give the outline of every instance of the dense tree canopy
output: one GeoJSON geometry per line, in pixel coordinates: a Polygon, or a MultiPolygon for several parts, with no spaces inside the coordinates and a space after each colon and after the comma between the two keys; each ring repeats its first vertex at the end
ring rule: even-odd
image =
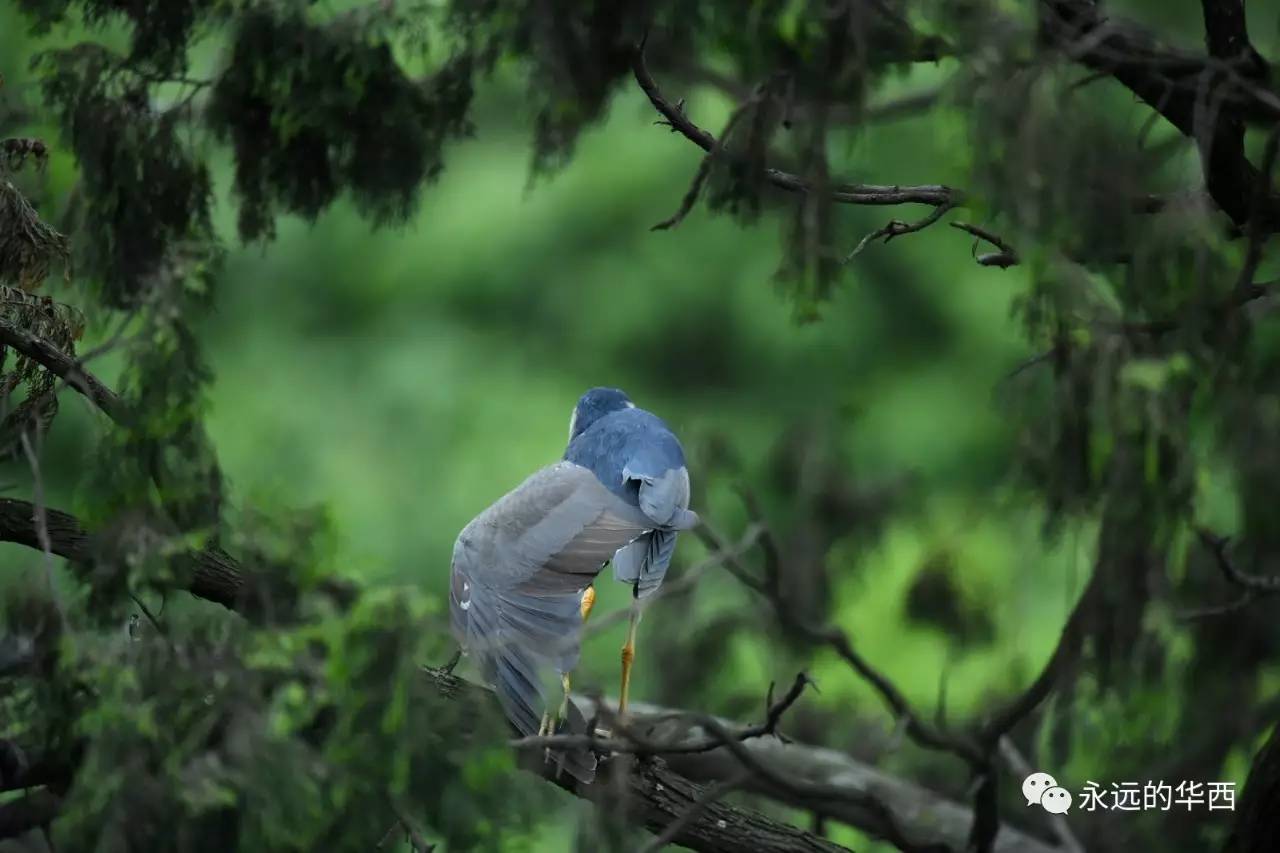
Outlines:
{"type": "MultiPolygon", "coordinates": [[[[0,844],[0,850],[101,850],[635,849],[674,843],[701,850],[1274,850],[1280,837],[1276,593],[1280,591],[1280,343],[1271,238],[1279,228],[1280,89],[1270,79],[1280,6],[1239,1],[953,0],[374,0],[14,0],[0,13],[0,427],[6,495],[0,502],[0,844]],[[513,743],[490,698],[465,672],[441,669],[452,653],[443,588],[452,534],[487,502],[557,454],[543,432],[589,384],[626,384],[668,404],[688,442],[701,526],[658,599],[641,653],[656,661],[646,697],[679,710],[613,718],[603,664],[580,700],[610,732],[590,743],[606,757],[596,784],[542,784],[541,743],[513,743]],[[1035,767],[1072,781],[1234,781],[1235,809],[1075,810],[1060,820],[1026,808],[1020,779],[1035,767]],[[441,328],[430,358],[387,368],[394,397],[460,400],[446,429],[392,404],[337,439],[340,492],[318,498],[297,446],[351,424],[405,315],[441,328]],[[364,523],[397,568],[394,581],[359,566],[342,533],[364,523]],[[374,455],[414,472],[412,496],[362,481],[374,455]],[[497,183],[527,194],[520,240],[503,242],[497,183]],[[264,466],[297,493],[253,493],[238,481],[264,466]],[[288,410],[288,440],[272,445],[257,413],[288,410]],[[306,371],[336,395],[312,398],[283,387],[306,371]],[[359,506],[371,490],[401,507],[389,520],[359,506]],[[554,210],[537,202],[576,178],[583,187],[554,210]],[[279,245],[298,245],[309,266],[283,264],[279,245]],[[416,458],[418,432],[444,436],[416,458]]],[[[617,629],[606,614],[588,637],[617,629]]]]}

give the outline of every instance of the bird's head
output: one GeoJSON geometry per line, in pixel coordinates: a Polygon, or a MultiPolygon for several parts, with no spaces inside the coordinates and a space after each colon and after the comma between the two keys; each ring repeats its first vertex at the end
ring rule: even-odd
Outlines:
{"type": "Polygon", "coordinates": [[[609,414],[636,406],[621,389],[599,387],[588,390],[579,400],[570,419],[569,436],[570,442],[601,418],[609,414]]]}

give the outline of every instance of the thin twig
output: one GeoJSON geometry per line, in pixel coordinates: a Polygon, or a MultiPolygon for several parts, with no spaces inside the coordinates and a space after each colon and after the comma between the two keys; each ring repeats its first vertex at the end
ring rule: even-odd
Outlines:
{"type": "Polygon", "coordinates": [[[975,241],[972,254],[979,265],[1006,268],[1019,264],[1019,258],[1017,252],[998,235],[984,228],[965,222],[953,221],[948,224],[952,227],[968,233],[982,241],[986,241],[997,248],[998,252],[978,254],[976,249],[979,242],[975,241]]]}
{"type": "MultiPolygon", "coordinates": [[[[736,126],[752,107],[759,102],[765,90],[764,85],[755,89],[751,96],[736,108],[726,122],[720,136],[699,163],[699,167],[676,212],[666,219],[652,226],[650,230],[654,231],[671,229],[680,223],[691,212],[716,160],[723,152],[724,145],[736,126]]],[[[682,102],[676,106],[683,111],[682,102]]],[[[673,133],[677,129],[672,125],[673,133]]]]}
{"type": "Polygon", "coordinates": [[[62,622],[66,621],[66,615],[56,588],[54,555],[51,537],[49,533],[47,507],[45,501],[42,476],[38,457],[29,438],[28,431],[24,428],[20,434],[20,442],[29,465],[33,479],[34,521],[36,534],[43,556],[44,572],[48,593],[62,622]]]}
{"type": "Polygon", "coordinates": [[[1226,551],[1230,541],[1229,537],[1220,536],[1203,527],[1197,527],[1196,532],[1201,541],[1210,552],[1221,571],[1228,581],[1255,594],[1269,595],[1280,593],[1280,576],[1259,576],[1250,574],[1238,569],[1227,555],[1226,551]]]}
{"type": "Polygon", "coordinates": [[[914,222],[907,222],[895,219],[890,221],[884,226],[864,236],[850,253],[841,261],[847,264],[867,246],[871,241],[883,238],[884,243],[888,244],[894,238],[923,230],[936,222],[945,214],[957,206],[951,203],[946,203],[936,207],[925,217],[914,222]]]}

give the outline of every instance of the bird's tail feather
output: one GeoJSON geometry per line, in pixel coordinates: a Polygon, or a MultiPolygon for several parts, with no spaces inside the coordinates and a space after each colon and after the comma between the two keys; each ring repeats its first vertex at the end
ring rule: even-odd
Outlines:
{"type": "MultiPolygon", "coordinates": [[[[520,736],[529,736],[538,733],[545,711],[556,712],[561,704],[560,691],[550,683],[556,675],[577,662],[576,625],[573,631],[572,652],[567,648],[563,622],[551,614],[559,608],[544,596],[533,602],[531,596],[474,588],[466,612],[469,650],[479,661],[487,681],[493,685],[504,714],[520,736]]],[[[596,757],[589,750],[553,750],[550,759],[560,764],[564,772],[585,784],[594,780],[596,757]]],[[[587,734],[587,721],[571,701],[556,731],[560,734],[587,734]]],[[[563,609],[580,623],[578,595],[555,596],[566,600],[563,609]]]]}

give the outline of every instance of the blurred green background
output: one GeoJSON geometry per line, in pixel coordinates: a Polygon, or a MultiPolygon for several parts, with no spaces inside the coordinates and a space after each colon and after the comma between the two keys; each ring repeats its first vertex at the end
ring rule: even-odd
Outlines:
{"type": "MultiPolygon", "coordinates": [[[[554,175],[530,178],[529,107],[520,80],[500,76],[481,92],[474,139],[452,146],[443,178],[425,193],[419,214],[405,226],[377,232],[343,204],[310,223],[287,218],[269,245],[237,245],[225,158],[217,217],[230,249],[203,341],[214,373],[208,421],[235,505],[321,505],[333,523],[336,570],[369,583],[409,583],[444,599],[452,540],[467,521],[532,471],[560,457],[575,399],[589,386],[616,385],[669,422],[689,450],[697,511],[734,538],[748,521],[734,488],[745,483],[760,496],[783,532],[800,526],[793,499],[771,473],[787,440],[817,441],[853,486],[894,490],[894,505],[874,527],[838,539],[826,556],[832,617],[919,708],[934,711],[945,683],[947,713],[960,720],[993,696],[1025,686],[1042,664],[1087,576],[1093,529],[1082,525],[1045,540],[1041,510],[1012,482],[1013,431],[1006,392],[1011,372],[1031,355],[1009,308],[1026,283],[1024,269],[994,270],[973,264],[968,237],[943,226],[868,249],[850,262],[842,285],[817,322],[803,323],[772,279],[780,258],[778,222],[767,212],[752,230],[698,208],[673,232],[648,230],[676,209],[699,159],[696,148],[652,123],[653,111],[638,91],[620,94],[606,122],[586,134],[571,165],[554,175]],[[926,567],[945,573],[964,627],[984,613],[969,642],[909,613],[913,583],[926,567]]],[[[656,606],[641,626],[635,696],[735,716],[755,715],[770,681],[784,682],[806,665],[822,689],[802,699],[801,730],[859,755],[910,764],[891,742],[893,723],[874,694],[837,659],[781,648],[732,623],[755,612],[752,596],[725,573],[713,569],[691,595],[656,606]],[[670,631],[703,638],[694,662],[675,660],[670,631]],[[839,720],[839,732],[802,721],[839,720]]],[[[964,116],[944,106],[924,116],[883,122],[839,151],[844,176],[880,183],[960,182],[967,171],[964,116]]],[[[76,467],[92,447],[95,417],[74,398],[49,437],[49,502],[74,508],[76,467]]],[[[0,69],[10,87],[24,87],[31,54],[74,33],[32,39],[9,6],[0,4],[0,69]]],[[[622,624],[589,639],[577,685],[615,691],[622,624]]],[[[41,208],[56,211],[74,179],[52,128],[31,127],[54,142],[41,208]]],[[[842,209],[838,232],[850,245],[904,210],[842,209]]],[[[579,804],[566,797],[537,838],[540,849],[563,849],[579,804]]],[[[886,94],[915,92],[945,77],[946,64],[916,67],[894,80],[886,94]]],[[[719,127],[729,102],[698,89],[687,107],[703,126],[719,127]]],[[[682,537],[672,579],[705,554],[695,537],[682,537]]],[[[605,579],[597,614],[625,606],[625,590],[605,579]]],[[[36,566],[38,554],[6,545],[0,560],[36,566]]],[[[109,354],[93,366],[109,382],[118,366],[109,354]]],[[[100,322],[90,329],[86,350],[111,332],[100,322]]],[[[853,831],[835,827],[836,840],[861,843],[853,831]]]]}

